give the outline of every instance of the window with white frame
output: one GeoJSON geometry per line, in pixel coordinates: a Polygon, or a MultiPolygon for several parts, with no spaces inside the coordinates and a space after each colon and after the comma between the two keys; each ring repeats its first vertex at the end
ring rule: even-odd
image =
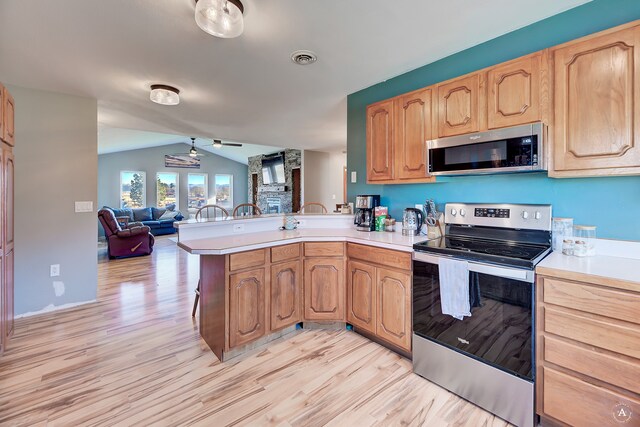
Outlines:
{"type": "Polygon", "coordinates": [[[188,175],[188,208],[199,208],[207,204],[208,192],[208,174],[190,173],[188,175]]]}
{"type": "Polygon", "coordinates": [[[146,206],[146,173],[143,171],[121,171],[120,176],[120,190],[121,208],[140,208],[146,206]]]}
{"type": "Polygon", "coordinates": [[[214,187],[215,194],[215,204],[223,207],[228,210],[233,208],[233,175],[227,174],[215,174],[215,189],[214,187]]]}
{"type": "Polygon", "coordinates": [[[157,175],[156,185],[157,183],[157,207],[162,208],[172,205],[178,206],[178,174],[169,172],[159,172],[157,175]]]}

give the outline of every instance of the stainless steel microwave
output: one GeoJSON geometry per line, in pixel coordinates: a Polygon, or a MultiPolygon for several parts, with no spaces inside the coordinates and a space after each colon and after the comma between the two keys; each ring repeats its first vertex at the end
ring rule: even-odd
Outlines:
{"type": "Polygon", "coordinates": [[[479,133],[455,136],[427,141],[428,167],[430,175],[469,175],[543,171],[547,169],[544,148],[544,135],[546,131],[545,127],[541,122],[506,128],[479,133]]]}

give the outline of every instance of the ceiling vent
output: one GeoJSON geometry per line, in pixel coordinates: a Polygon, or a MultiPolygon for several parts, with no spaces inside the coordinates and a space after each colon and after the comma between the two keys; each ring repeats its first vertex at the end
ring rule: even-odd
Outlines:
{"type": "Polygon", "coordinates": [[[311,51],[305,50],[299,50],[291,53],[291,60],[295,63],[299,65],[308,65],[313,63],[317,61],[317,55],[311,51]]]}

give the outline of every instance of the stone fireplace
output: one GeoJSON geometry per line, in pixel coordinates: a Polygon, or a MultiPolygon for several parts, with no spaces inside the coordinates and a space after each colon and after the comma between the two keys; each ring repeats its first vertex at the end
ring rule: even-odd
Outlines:
{"type": "Polygon", "coordinates": [[[286,149],[284,153],[285,185],[264,185],[262,174],[262,155],[249,157],[248,162],[248,187],[249,201],[256,203],[263,213],[292,213],[294,204],[293,201],[293,170],[302,168],[302,154],[300,150],[290,149],[286,149]],[[252,198],[254,185],[256,188],[255,199],[252,198]]]}

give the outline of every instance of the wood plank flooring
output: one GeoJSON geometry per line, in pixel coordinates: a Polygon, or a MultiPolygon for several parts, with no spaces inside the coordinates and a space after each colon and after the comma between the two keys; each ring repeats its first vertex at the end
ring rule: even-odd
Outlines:
{"type": "Polygon", "coordinates": [[[198,258],[180,250],[168,238],[158,238],[153,256],[123,260],[108,261],[101,249],[99,268],[99,302],[63,311],[17,320],[15,336],[0,363],[0,426],[156,425],[241,426],[507,426],[505,422],[412,373],[409,361],[353,332],[341,331],[307,330],[290,335],[224,364],[219,362],[198,335],[196,322],[190,316],[198,273],[198,258]]]}

